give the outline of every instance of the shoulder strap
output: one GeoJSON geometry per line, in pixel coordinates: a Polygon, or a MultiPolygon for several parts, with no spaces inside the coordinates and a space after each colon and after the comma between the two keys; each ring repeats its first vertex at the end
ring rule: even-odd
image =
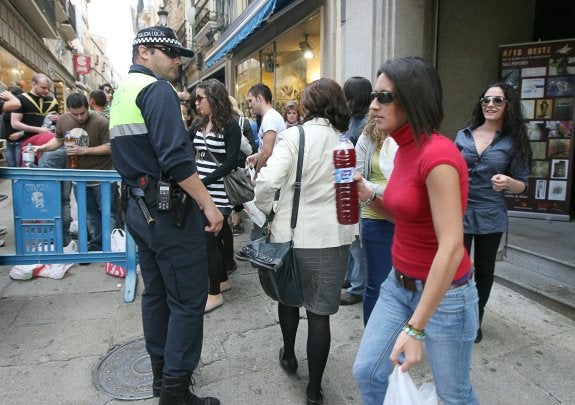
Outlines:
{"type": "Polygon", "coordinates": [[[220,163],[210,150],[206,142],[205,136],[204,136],[202,132],[202,138],[204,143],[206,147],[206,150],[210,156],[213,162],[219,165],[221,165],[221,161],[220,163]]]}
{"type": "Polygon", "coordinates": [[[300,196],[301,190],[301,183],[303,163],[304,152],[305,140],[304,130],[302,125],[298,125],[299,135],[300,140],[299,145],[298,159],[296,173],[296,180],[294,184],[294,193],[292,210],[291,225],[291,230],[295,229],[297,222],[298,213],[300,196]]]}
{"type": "Polygon", "coordinates": [[[244,116],[240,116],[238,121],[241,131],[241,135],[244,136],[244,126],[245,118],[244,116]]]}
{"type": "MultiPolygon", "coordinates": [[[[303,164],[305,140],[304,130],[302,126],[298,124],[299,136],[300,141],[299,143],[298,158],[296,172],[296,177],[294,185],[294,192],[292,208],[292,212],[290,226],[293,232],[297,224],[297,221],[301,188],[301,183],[303,164]]],[[[267,216],[268,227],[275,217],[275,213],[272,208],[272,210],[267,216]]],[[[277,190],[275,194],[274,201],[277,201],[279,198],[280,190],[277,190]]]]}

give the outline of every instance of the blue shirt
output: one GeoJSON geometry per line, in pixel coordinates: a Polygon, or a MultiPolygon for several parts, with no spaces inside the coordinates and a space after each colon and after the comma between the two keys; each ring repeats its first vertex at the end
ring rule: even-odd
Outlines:
{"type": "MultiPolygon", "coordinates": [[[[196,172],[196,165],[190,141],[182,120],[179,100],[176,91],[166,79],[155,74],[144,66],[133,64],[130,69],[130,73],[142,73],[156,77],[157,80],[141,90],[136,99],[136,103],[142,114],[148,133],[117,137],[111,140],[113,164],[115,168],[130,187],[138,187],[138,178],[147,175],[158,181],[164,175],[172,178],[176,183],[184,180],[196,172]]],[[[115,96],[122,97],[122,84],[115,96]]]]}
{"type": "Polygon", "coordinates": [[[527,191],[529,172],[529,165],[521,164],[511,136],[498,131],[490,145],[479,156],[472,134],[472,128],[468,127],[459,131],[456,137],[455,142],[462,154],[468,166],[469,185],[468,202],[464,220],[464,233],[469,234],[484,234],[505,232],[507,228],[507,208],[504,192],[495,192],[490,178],[497,174],[504,174],[524,183],[527,191]]]}

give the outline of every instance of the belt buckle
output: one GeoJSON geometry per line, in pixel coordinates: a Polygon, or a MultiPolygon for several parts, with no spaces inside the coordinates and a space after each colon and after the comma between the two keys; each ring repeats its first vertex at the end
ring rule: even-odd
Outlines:
{"type": "Polygon", "coordinates": [[[407,288],[405,282],[406,277],[405,275],[401,273],[397,273],[399,276],[399,280],[398,280],[400,285],[405,289],[407,288]]]}

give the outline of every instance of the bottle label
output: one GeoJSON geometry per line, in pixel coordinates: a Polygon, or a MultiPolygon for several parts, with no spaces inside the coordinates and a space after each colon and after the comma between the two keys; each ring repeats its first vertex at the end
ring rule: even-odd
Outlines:
{"type": "Polygon", "coordinates": [[[350,183],[354,181],[353,179],[355,170],[354,168],[336,168],[335,171],[335,183],[338,184],[346,183],[350,183]]]}
{"type": "Polygon", "coordinates": [[[24,162],[34,162],[35,158],[35,156],[33,152],[23,152],[23,156],[22,157],[24,162]]]}

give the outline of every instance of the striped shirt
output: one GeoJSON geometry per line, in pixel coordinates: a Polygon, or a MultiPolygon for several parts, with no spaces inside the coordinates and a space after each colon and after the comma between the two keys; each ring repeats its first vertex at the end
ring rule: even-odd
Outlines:
{"type": "MultiPolygon", "coordinates": [[[[221,162],[225,161],[226,153],[226,147],[223,135],[219,135],[209,132],[205,137],[201,131],[197,131],[193,141],[193,145],[196,151],[196,162],[198,176],[202,179],[214,172],[220,164],[213,162],[211,156],[206,150],[206,145],[214,156],[221,162]]],[[[205,186],[218,208],[228,208],[232,207],[229,202],[224,187],[223,177],[205,186]]]]}

